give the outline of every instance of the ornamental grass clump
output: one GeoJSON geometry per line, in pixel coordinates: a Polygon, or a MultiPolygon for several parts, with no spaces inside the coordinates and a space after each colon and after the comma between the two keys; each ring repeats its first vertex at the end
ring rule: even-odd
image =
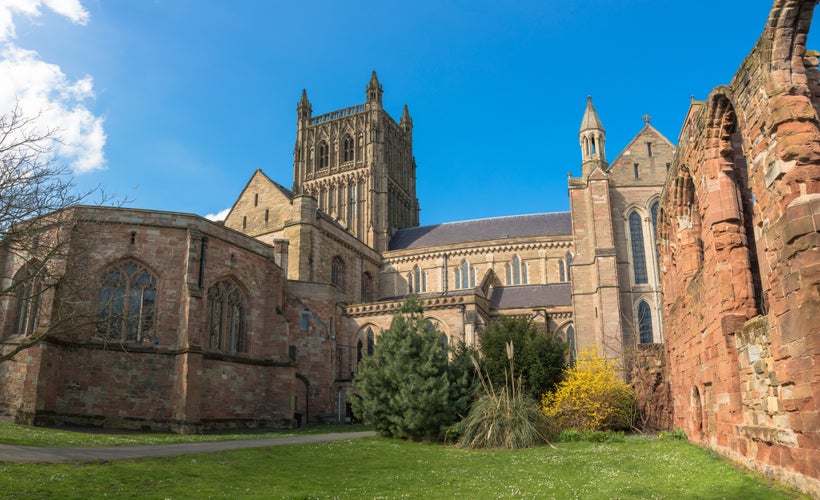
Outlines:
{"type": "Polygon", "coordinates": [[[514,373],[513,354],[514,348],[511,341],[507,345],[507,355],[509,362],[509,369],[506,373],[504,386],[497,392],[489,378],[481,369],[477,360],[473,356],[472,360],[484,391],[473,403],[467,416],[460,424],[462,435],[460,446],[467,448],[492,448],[513,449],[524,448],[547,443],[552,431],[549,419],[541,412],[536,403],[522,389],[521,377],[515,380],[514,373]]]}
{"type": "Polygon", "coordinates": [[[580,355],[576,365],[567,371],[566,377],[553,392],[547,393],[542,397],[542,408],[545,415],[554,421],[561,430],[573,428],[584,431],[627,429],[631,427],[635,414],[635,398],[632,388],[618,376],[615,367],[615,362],[599,357],[596,352],[585,350],[580,355]]]}

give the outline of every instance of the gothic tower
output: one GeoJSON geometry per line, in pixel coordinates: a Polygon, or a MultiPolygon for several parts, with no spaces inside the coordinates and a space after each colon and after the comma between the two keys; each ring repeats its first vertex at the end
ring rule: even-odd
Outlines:
{"type": "Polygon", "coordinates": [[[617,261],[611,209],[612,204],[605,152],[605,131],[592,102],[589,96],[579,132],[579,139],[582,155],[581,178],[569,178],[569,192],[575,254],[571,268],[572,297],[578,349],[591,348],[613,360],[623,355],[620,315],[620,304],[617,261]]]}
{"type": "Polygon", "coordinates": [[[406,104],[398,124],[382,107],[383,90],[374,71],[366,87],[366,103],[314,117],[305,90],[297,107],[297,136],[294,151],[294,193],[312,195],[317,199],[319,208],[332,216],[360,240],[380,252],[385,251],[390,237],[398,229],[419,226],[419,206],[416,194],[416,167],[412,149],[412,121],[406,104]]]}

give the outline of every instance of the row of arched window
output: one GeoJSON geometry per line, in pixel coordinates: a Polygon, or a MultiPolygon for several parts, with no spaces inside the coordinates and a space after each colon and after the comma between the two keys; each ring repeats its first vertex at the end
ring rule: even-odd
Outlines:
{"type": "MultiPolygon", "coordinates": [[[[341,142],[340,163],[343,164],[355,161],[361,161],[363,158],[363,135],[359,134],[356,140],[350,133],[345,134],[341,142]]],[[[330,145],[327,140],[321,140],[317,147],[317,152],[315,160],[315,169],[323,169],[329,167],[331,162],[331,150],[330,145]]],[[[308,156],[308,166],[312,169],[314,168],[312,155],[309,151],[308,156]]]]}
{"type": "MultiPolygon", "coordinates": [[[[345,281],[346,271],[345,264],[341,257],[337,255],[332,258],[331,265],[331,284],[345,291],[345,281]]],[[[375,291],[373,278],[370,272],[364,271],[361,276],[360,289],[360,300],[363,302],[369,302],[375,300],[375,291]]]]}
{"type": "MultiPolygon", "coordinates": [[[[96,332],[108,339],[132,342],[141,342],[154,336],[157,295],[156,279],[144,266],[133,260],[127,260],[108,269],[102,277],[97,309],[96,332]]],[[[244,294],[236,283],[230,279],[223,279],[211,285],[206,291],[205,346],[209,349],[232,353],[244,353],[248,351],[246,335],[246,322],[247,300],[244,294]]]]}

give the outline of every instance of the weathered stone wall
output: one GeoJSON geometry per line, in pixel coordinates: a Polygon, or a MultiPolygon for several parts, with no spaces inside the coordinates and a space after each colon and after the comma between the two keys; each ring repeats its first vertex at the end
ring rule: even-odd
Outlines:
{"type": "Polygon", "coordinates": [[[672,426],[672,408],[671,389],[665,361],[665,345],[657,344],[637,344],[633,346],[634,352],[628,352],[628,356],[632,361],[632,366],[629,378],[635,393],[639,411],[637,424],[643,429],[652,430],[669,430],[672,426]]]}
{"type": "Polygon", "coordinates": [[[679,147],[663,196],[660,227],[664,298],[664,322],[674,406],[674,426],[683,428],[692,439],[814,495],[820,495],[820,386],[817,382],[817,361],[820,357],[820,295],[820,252],[820,133],[816,111],[817,97],[812,89],[817,88],[816,57],[805,57],[805,44],[816,1],[779,0],[774,3],[765,31],[728,86],[717,87],[703,103],[693,103],[680,135],[679,147]]]}

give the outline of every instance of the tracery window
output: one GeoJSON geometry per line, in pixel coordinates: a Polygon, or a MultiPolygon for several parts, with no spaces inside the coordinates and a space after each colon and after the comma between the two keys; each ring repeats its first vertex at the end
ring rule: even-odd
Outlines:
{"type": "Polygon", "coordinates": [[[343,145],[343,162],[350,162],[354,160],[354,141],[352,137],[348,134],[344,136],[343,145]]]}
{"type": "Polygon", "coordinates": [[[648,283],[642,224],[640,215],[633,210],[628,217],[631,243],[633,272],[635,284],[644,284],[648,283]]]}
{"type": "Polygon", "coordinates": [[[141,265],[135,261],[129,260],[109,269],[103,276],[98,301],[98,309],[96,327],[97,332],[107,338],[139,342],[151,335],[153,331],[156,299],[157,294],[155,278],[141,265]]]}
{"type": "Polygon", "coordinates": [[[564,262],[563,260],[559,260],[559,281],[561,282],[565,282],[566,280],[565,267],[564,262]]]}
{"type": "Polygon", "coordinates": [[[336,286],[340,288],[344,288],[344,264],[340,257],[334,257],[332,261],[331,268],[331,284],[336,286]]]}
{"type": "Polygon", "coordinates": [[[43,285],[41,277],[37,276],[31,266],[26,266],[17,273],[14,280],[18,285],[16,293],[16,313],[13,334],[31,335],[38,326],[39,320],[41,300],[41,296],[43,292],[43,285]]]}
{"type": "Polygon", "coordinates": [[[371,357],[374,353],[374,344],[375,346],[374,333],[372,329],[368,326],[366,336],[367,334],[367,355],[371,357]]]}
{"type": "Polygon", "coordinates": [[[653,333],[651,309],[646,301],[640,300],[637,313],[638,321],[639,339],[640,343],[653,343],[653,333]]]}
{"type": "Polygon", "coordinates": [[[528,282],[526,263],[522,261],[517,255],[514,255],[511,262],[505,265],[506,275],[506,285],[514,285],[527,284],[528,282]]]}
{"type": "Polygon", "coordinates": [[[328,167],[329,163],[329,149],[327,141],[321,141],[319,145],[318,158],[318,168],[324,168],[328,167]]]}
{"type": "Polygon", "coordinates": [[[566,262],[566,281],[570,281],[571,279],[571,268],[573,260],[573,255],[569,252],[568,251],[565,258],[566,262]]]}
{"type": "Polygon", "coordinates": [[[461,264],[455,268],[454,272],[455,276],[455,289],[466,289],[475,287],[475,268],[469,264],[466,260],[462,260],[461,264]]]}
{"type": "Polygon", "coordinates": [[[208,335],[208,348],[231,353],[240,353],[247,352],[245,333],[245,312],[246,308],[244,296],[238,286],[230,280],[223,280],[214,284],[208,289],[206,311],[207,311],[206,328],[208,335]]]}

